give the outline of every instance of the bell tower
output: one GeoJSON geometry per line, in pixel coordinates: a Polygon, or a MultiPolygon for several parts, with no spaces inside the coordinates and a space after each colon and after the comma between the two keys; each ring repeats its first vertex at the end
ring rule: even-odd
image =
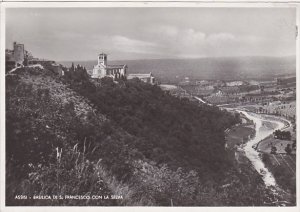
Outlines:
{"type": "Polygon", "coordinates": [[[107,66],[107,54],[103,53],[101,53],[100,55],[99,53],[98,60],[98,64],[100,65],[101,64],[105,66],[107,66]]]}

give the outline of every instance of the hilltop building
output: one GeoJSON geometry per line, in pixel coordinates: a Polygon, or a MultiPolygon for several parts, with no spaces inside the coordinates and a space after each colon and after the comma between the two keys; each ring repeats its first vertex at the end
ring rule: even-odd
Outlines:
{"type": "Polygon", "coordinates": [[[107,60],[107,54],[103,53],[102,53],[98,55],[98,64],[94,66],[93,70],[87,72],[91,75],[91,78],[97,79],[106,77],[110,77],[114,79],[118,79],[123,78],[132,79],[137,78],[146,83],[152,84],[156,84],[155,78],[153,76],[151,72],[148,74],[142,74],[138,73],[134,74],[128,74],[127,76],[127,66],[126,64],[118,65],[108,65],[107,60]]]}
{"type": "Polygon", "coordinates": [[[24,48],[24,44],[20,44],[16,42],[14,42],[13,45],[13,50],[8,50],[7,48],[5,52],[6,60],[6,69],[9,70],[16,67],[20,67],[24,65],[25,60],[26,56],[26,52],[24,48]]]}
{"type": "Polygon", "coordinates": [[[118,79],[124,77],[126,77],[127,67],[127,65],[108,65],[107,62],[107,54],[102,53],[98,55],[98,64],[94,66],[92,73],[92,78],[97,78],[110,77],[114,79],[118,79]]]}
{"type": "Polygon", "coordinates": [[[5,52],[5,66],[7,71],[12,69],[15,68],[15,61],[13,55],[13,50],[10,50],[6,49],[5,52]]]}
{"type": "Polygon", "coordinates": [[[129,74],[127,77],[127,79],[132,79],[137,78],[146,83],[153,84],[157,83],[155,82],[155,78],[153,76],[151,72],[148,74],[129,74]]]}
{"type": "Polygon", "coordinates": [[[21,67],[29,65],[34,65],[41,64],[39,65],[55,64],[55,61],[48,60],[36,58],[33,57],[31,53],[26,50],[25,49],[24,44],[19,44],[21,43],[14,42],[13,45],[13,50],[7,49],[5,51],[6,70],[8,71],[14,68],[21,67]]]}
{"type": "Polygon", "coordinates": [[[24,64],[23,63],[25,59],[25,53],[24,44],[19,44],[15,42],[13,44],[13,54],[16,65],[16,66],[20,66],[24,64]]]}
{"type": "Polygon", "coordinates": [[[14,42],[13,45],[13,50],[7,49],[5,51],[5,64],[6,72],[7,72],[15,68],[24,67],[24,66],[33,67],[37,67],[40,65],[46,68],[54,73],[58,74],[58,75],[62,76],[64,75],[64,71],[62,67],[62,65],[58,64],[57,65],[55,61],[50,60],[35,58],[33,57],[31,53],[26,50],[25,49],[24,44],[19,44],[21,43],[14,42]]]}

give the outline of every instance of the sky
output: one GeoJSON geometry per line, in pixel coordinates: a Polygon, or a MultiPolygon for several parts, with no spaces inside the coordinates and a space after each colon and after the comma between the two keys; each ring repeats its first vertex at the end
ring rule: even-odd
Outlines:
{"type": "Polygon", "coordinates": [[[292,8],[187,8],[179,8],[6,8],[6,48],[11,49],[14,41],[25,44],[25,48],[36,57],[61,61],[95,60],[100,52],[108,53],[110,60],[152,59],[165,58],[185,58],[218,57],[261,56],[267,56],[282,57],[295,55],[296,49],[295,31],[296,19],[296,10],[292,8]]]}

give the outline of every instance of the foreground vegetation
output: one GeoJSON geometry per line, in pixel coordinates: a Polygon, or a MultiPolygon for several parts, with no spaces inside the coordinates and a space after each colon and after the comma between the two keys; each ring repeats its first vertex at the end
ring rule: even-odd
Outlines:
{"type": "Polygon", "coordinates": [[[262,153],[262,159],[267,168],[269,169],[274,176],[278,185],[283,189],[289,193],[293,197],[289,198],[293,201],[293,204],[295,204],[296,198],[296,156],[294,155],[282,154],[274,154],[262,153]]]}
{"type": "Polygon", "coordinates": [[[237,170],[230,155],[225,150],[224,130],[239,122],[239,115],[234,116],[217,108],[190,102],[185,99],[178,99],[164,92],[160,88],[135,80],[128,81],[124,80],[114,83],[110,78],[92,82],[83,67],[78,67],[60,77],[48,70],[37,68],[22,68],[17,70],[15,74],[6,76],[6,197],[6,205],[163,205],[188,206],[257,205],[262,205],[271,200],[259,176],[254,174],[248,166],[237,170]],[[63,199],[42,200],[38,199],[17,199],[15,195],[26,195],[30,198],[34,195],[112,195],[110,194],[123,196],[118,200],[113,199],[99,200],[85,199],[81,200],[63,199]]]}

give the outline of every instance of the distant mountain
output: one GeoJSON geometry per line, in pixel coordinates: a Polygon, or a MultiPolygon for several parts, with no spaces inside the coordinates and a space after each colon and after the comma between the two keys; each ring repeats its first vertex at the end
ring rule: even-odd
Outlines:
{"type": "MultiPolygon", "coordinates": [[[[291,56],[292,57],[234,57],[212,58],[184,59],[162,59],[140,60],[113,61],[109,61],[109,64],[128,64],[128,73],[147,73],[151,72],[162,81],[179,81],[184,77],[188,77],[191,79],[215,79],[224,80],[253,79],[262,79],[273,78],[279,75],[295,75],[296,71],[296,58],[291,56]]],[[[89,71],[98,62],[96,61],[72,61],[76,64],[80,64],[86,67],[89,71]]],[[[70,66],[72,62],[59,62],[64,65],[70,66]]]]}

